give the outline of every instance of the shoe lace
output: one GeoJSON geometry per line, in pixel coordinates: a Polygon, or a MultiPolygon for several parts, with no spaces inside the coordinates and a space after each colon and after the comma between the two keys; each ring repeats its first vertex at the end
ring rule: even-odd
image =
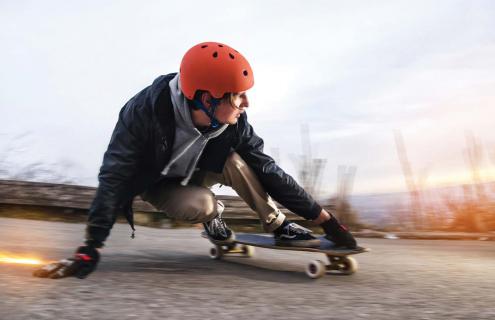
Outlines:
{"type": "Polygon", "coordinates": [[[311,233],[313,232],[309,229],[303,227],[297,224],[292,222],[293,223],[288,224],[287,228],[289,232],[292,232],[298,234],[302,234],[311,233]]]}
{"type": "Polygon", "coordinates": [[[226,224],[222,217],[220,213],[216,218],[212,219],[209,223],[210,227],[210,230],[215,231],[213,232],[218,233],[226,236],[227,232],[226,231],[226,224]]]}

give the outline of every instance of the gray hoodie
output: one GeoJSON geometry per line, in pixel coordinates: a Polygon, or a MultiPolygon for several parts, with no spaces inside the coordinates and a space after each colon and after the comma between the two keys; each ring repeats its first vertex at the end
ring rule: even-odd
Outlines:
{"type": "Polygon", "coordinates": [[[193,174],[199,159],[208,141],[219,136],[228,126],[228,124],[223,125],[217,129],[203,134],[194,126],[186,99],[182,93],[180,88],[179,73],[169,83],[171,99],[173,106],[176,126],[175,131],[175,137],[173,146],[171,159],[161,173],[163,175],[167,177],[184,177],[180,185],[187,185],[193,174]]]}

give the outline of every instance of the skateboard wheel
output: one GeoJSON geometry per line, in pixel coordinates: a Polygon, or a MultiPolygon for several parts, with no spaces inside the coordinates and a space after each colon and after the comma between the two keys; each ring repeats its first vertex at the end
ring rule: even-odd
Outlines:
{"type": "Polygon", "coordinates": [[[210,258],[217,260],[221,259],[223,255],[223,251],[221,247],[219,246],[215,246],[210,248],[210,258]]]}
{"type": "Polygon", "coordinates": [[[255,252],[255,248],[252,246],[247,245],[243,245],[241,246],[242,254],[246,257],[251,257],[253,256],[255,252]]]}
{"type": "Polygon", "coordinates": [[[340,268],[341,273],[346,275],[350,275],[356,272],[358,268],[358,264],[356,260],[354,258],[350,257],[346,257],[342,259],[342,261],[338,264],[341,264],[341,270],[340,268]]]}
{"type": "Polygon", "coordinates": [[[324,262],[320,260],[313,260],[307,265],[306,269],[306,273],[310,278],[315,279],[319,278],[325,275],[326,271],[326,266],[324,262]]]}

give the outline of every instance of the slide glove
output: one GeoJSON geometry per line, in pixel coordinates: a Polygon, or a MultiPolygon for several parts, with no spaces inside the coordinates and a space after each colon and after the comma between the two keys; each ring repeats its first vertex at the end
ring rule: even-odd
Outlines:
{"type": "Polygon", "coordinates": [[[86,278],[89,274],[95,270],[100,258],[99,252],[93,246],[81,246],[76,251],[72,258],[64,259],[44,266],[39,269],[34,271],[33,275],[37,277],[56,279],[73,276],[82,279],[86,278]]]}

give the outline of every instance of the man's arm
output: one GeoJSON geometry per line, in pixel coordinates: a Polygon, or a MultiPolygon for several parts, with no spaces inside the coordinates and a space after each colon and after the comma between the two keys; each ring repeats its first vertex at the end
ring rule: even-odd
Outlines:
{"type": "Polygon", "coordinates": [[[37,277],[57,279],[72,276],[84,278],[96,269],[100,259],[100,254],[98,248],[102,247],[116,219],[117,214],[121,211],[125,205],[132,201],[133,195],[133,179],[136,175],[139,162],[143,155],[143,151],[147,142],[149,121],[143,108],[144,104],[142,103],[143,91],[124,105],[119,115],[119,119],[114,130],[99,173],[99,185],[89,213],[86,240],[86,245],[78,247],[72,257],[48,264],[34,271],[33,275],[37,277]]]}
{"type": "Polygon", "coordinates": [[[104,155],[103,163],[100,169],[99,178],[99,185],[94,199],[90,208],[86,233],[86,244],[97,248],[102,247],[119,213],[132,202],[133,195],[133,183],[139,163],[143,157],[145,145],[147,144],[150,120],[143,104],[145,91],[143,91],[128,102],[121,110],[108,147],[104,155]]]}
{"type": "Polygon", "coordinates": [[[265,189],[271,197],[288,209],[301,216],[307,219],[313,220],[318,218],[322,210],[321,206],[291,177],[280,168],[271,157],[267,155],[263,152],[264,142],[254,131],[252,127],[247,121],[247,117],[244,112],[239,119],[238,126],[238,135],[239,139],[237,144],[235,150],[254,171],[265,189]]]}

